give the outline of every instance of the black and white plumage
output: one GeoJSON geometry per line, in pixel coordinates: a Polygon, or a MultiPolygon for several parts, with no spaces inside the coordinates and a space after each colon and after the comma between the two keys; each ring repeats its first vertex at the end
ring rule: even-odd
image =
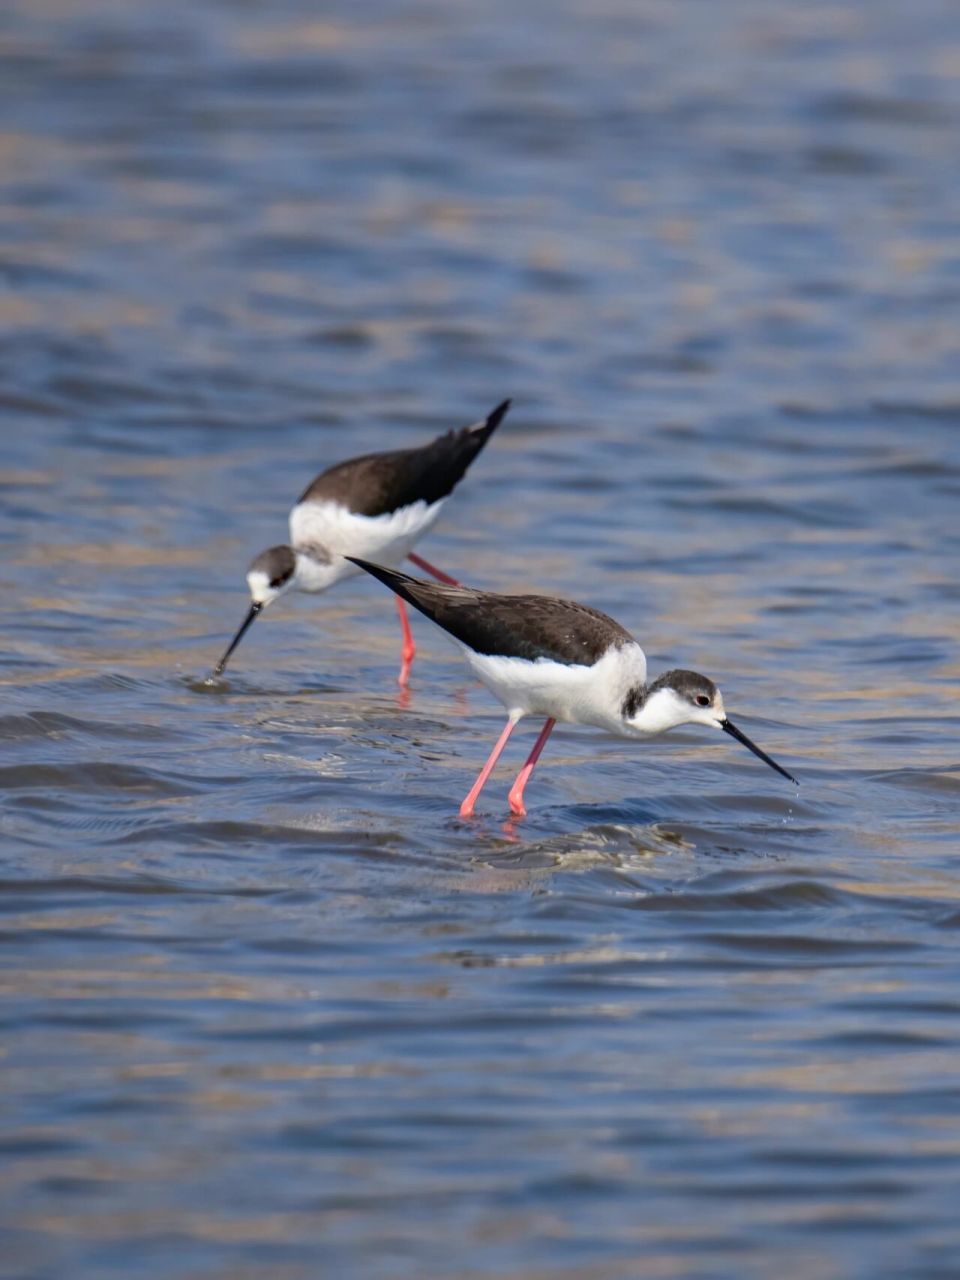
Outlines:
{"type": "MultiPolygon", "coordinates": [[[[251,563],[246,576],[252,602],[246,618],[214,670],[218,677],[251,623],[268,604],[290,589],[318,594],[358,571],[348,557],[370,558],[390,566],[408,558],[441,581],[454,582],[413,552],[413,547],[435,524],[446,500],[502,421],[511,403],[506,399],[480,423],[447,433],[420,447],[365,455],[338,463],[314,478],[292,509],[289,518],[290,543],[262,551],[251,563]]],[[[404,637],[401,683],[405,683],[415,650],[405,611],[398,601],[404,637]]]]}
{"type": "Polygon", "coordinates": [[[569,665],[593,665],[610,648],[637,643],[625,629],[602,612],[570,600],[533,595],[499,595],[460,585],[435,592],[434,584],[400,572],[385,574],[382,566],[366,563],[362,566],[476,655],[533,661],[546,660],[569,665]]]}
{"type": "Polygon", "coordinates": [[[526,714],[539,714],[548,720],[510,794],[511,811],[523,815],[523,789],[556,720],[591,725],[629,738],[648,738],[683,724],[701,724],[726,731],[783,776],[797,782],[728,719],[718,687],[704,675],[684,670],[670,670],[648,684],[646,658],[640,645],[618,622],[601,612],[569,600],[530,595],[502,595],[426,581],[387,567],[357,559],[357,563],[458,641],[470,670],[507,708],[509,723],[460,810],[463,817],[473,813],[475,802],[514,725],[526,714]]]}
{"type": "Polygon", "coordinates": [[[451,430],[423,446],[361,456],[336,464],[316,477],[300,497],[297,505],[331,502],[357,515],[372,517],[390,515],[419,503],[431,506],[449,496],[492,435],[509,408],[510,400],[505,400],[483,422],[458,430],[451,430]]]}

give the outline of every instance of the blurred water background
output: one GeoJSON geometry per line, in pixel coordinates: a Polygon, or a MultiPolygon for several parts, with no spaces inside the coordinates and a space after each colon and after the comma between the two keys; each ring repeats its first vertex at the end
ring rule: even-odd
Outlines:
{"type": "Polygon", "coordinates": [[[374,1280],[947,1277],[960,1276],[960,984],[958,558],[960,547],[960,12],[945,0],[614,0],[262,3],[257,0],[8,0],[0,16],[0,537],[0,783],[3,817],[0,974],[0,1274],[20,1280],[306,1280],[323,1274],[374,1280]],[[315,471],[355,452],[413,444],[478,418],[507,394],[515,407],[422,551],[474,585],[569,594],[612,612],[644,642],[654,671],[685,664],[717,678],[733,716],[803,782],[799,794],[733,743],[690,730],[644,746],[561,727],[528,790],[529,819],[510,826],[504,796],[535,726],[514,740],[471,825],[455,809],[501,726],[502,712],[425,623],[409,704],[396,694],[396,615],[382,586],[357,580],[321,600],[283,601],[252,631],[219,689],[201,682],[244,613],[247,558],[285,535],[285,511],[315,471]]]}

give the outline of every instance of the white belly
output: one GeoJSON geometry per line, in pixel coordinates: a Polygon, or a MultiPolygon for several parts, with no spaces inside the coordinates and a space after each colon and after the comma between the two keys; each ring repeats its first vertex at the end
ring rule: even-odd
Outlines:
{"type": "Polygon", "coordinates": [[[290,531],[291,545],[309,559],[311,548],[317,548],[316,569],[313,574],[308,563],[298,575],[298,589],[310,591],[325,590],[335,582],[361,571],[342,557],[348,555],[388,566],[396,566],[404,560],[416,543],[436,523],[445,499],[429,505],[422,501],[388,514],[372,517],[355,514],[339,504],[331,502],[310,502],[298,504],[290,513],[290,531]]]}
{"type": "Polygon", "coordinates": [[[646,679],[646,661],[641,647],[634,644],[609,652],[592,666],[572,666],[546,659],[530,660],[479,655],[465,648],[464,655],[472,672],[506,708],[511,715],[538,714],[561,721],[591,725],[616,733],[623,733],[621,707],[628,691],[646,679]]]}

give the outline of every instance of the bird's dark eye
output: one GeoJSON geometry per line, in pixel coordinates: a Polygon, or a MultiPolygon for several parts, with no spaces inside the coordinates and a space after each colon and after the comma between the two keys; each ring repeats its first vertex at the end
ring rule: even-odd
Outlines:
{"type": "Polygon", "coordinates": [[[711,703],[710,697],[704,694],[696,695],[695,701],[698,706],[705,707],[709,706],[711,703]]]}

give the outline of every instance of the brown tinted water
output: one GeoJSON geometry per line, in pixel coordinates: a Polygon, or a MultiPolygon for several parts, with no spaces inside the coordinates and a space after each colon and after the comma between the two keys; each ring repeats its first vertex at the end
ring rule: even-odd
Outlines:
{"type": "Polygon", "coordinates": [[[953,1277],[960,1273],[958,570],[960,491],[958,140],[960,20],[948,4],[750,2],[355,5],[11,2],[0,19],[0,309],[2,933],[0,1274],[26,1280],[305,1278],[953,1277]],[[501,711],[424,623],[409,703],[397,696],[395,611],[379,584],[351,582],[322,600],[283,601],[255,626],[220,688],[201,683],[245,611],[243,569],[251,554],[284,536],[286,508],[316,470],[352,453],[421,442],[510,396],[515,408],[423,552],[475,585],[567,593],[610,611],[645,643],[653,670],[688,665],[718,679],[733,717],[803,782],[799,793],[733,743],[690,730],[644,746],[561,726],[528,790],[529,819],[506,825],[506,788],[534,733],[519,733],[471,825],[455,810],[501,725],[501,711]]]}

